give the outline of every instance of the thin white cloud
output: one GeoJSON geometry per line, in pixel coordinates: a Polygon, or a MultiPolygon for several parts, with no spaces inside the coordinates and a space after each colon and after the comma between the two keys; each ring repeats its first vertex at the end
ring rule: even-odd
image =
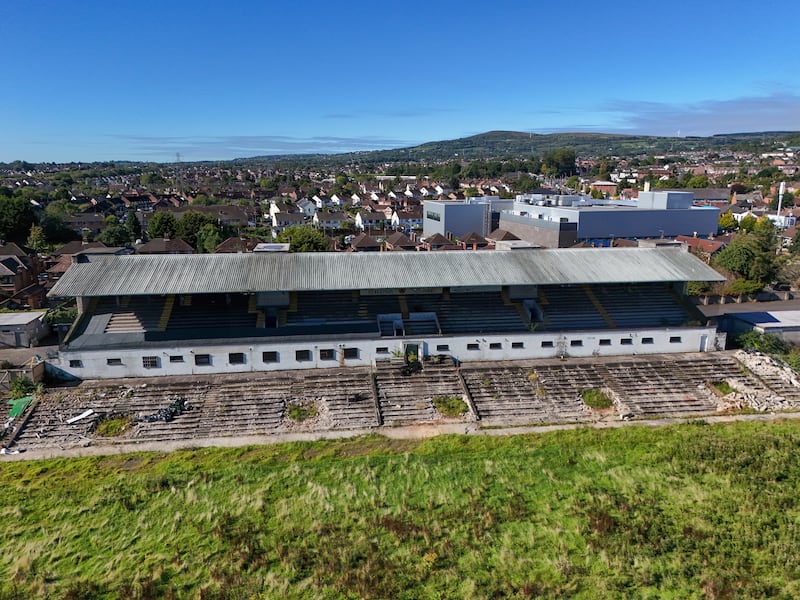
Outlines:
{"type": "Polygon", "coordinates": [[[418,143],[413,141],[374,136],[352,137],[319,136],[304,138],[285,136],[142,136],[115,135],[111,136],[129,146],[123,153],[135,160],[173,161],[177,152],[181,154],[182,160],[219,160],[266,155],[295,154],[327,154],[403,147],[418,143]]]}
{"type": "Polygon", "coordinates": [[[726,100],[709,100],[685,104],[617,100],[601,108],[615,115],[618,126],[613,129],[620,132],[656,135],[706,136],[716,134],[767,131],[800,131],[800,95],[785,92],[761,96],[744,97],[726,100]]]}

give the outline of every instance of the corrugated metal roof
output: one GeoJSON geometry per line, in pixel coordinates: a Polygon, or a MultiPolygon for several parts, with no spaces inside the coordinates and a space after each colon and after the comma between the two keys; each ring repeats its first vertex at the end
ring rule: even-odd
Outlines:
{"type": "Polygon", "coordinates": [[[634,282],[722,281],[721,276],[694,256],[679,249],[548,249],[520,251],[340,253],[160,255],[94,256],[89,262],[73,264],[50,292],[51,296],[95,296],[185,294],[292,290],[296,291],[510,285],[537,285],[634,282]]]}

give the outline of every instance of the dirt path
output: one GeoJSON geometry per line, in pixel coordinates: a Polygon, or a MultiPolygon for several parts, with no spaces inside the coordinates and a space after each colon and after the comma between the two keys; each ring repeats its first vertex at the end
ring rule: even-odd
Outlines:
{"type": "MultiPolygon", "coordinates": [[[[138,452],[170,452],[182,449],[210,447],[237,447],[287,442],[345,439],[376,433],[390,439],[422,439],[448,434],[504,436],[586,428],[605,429],[632,426],[658,427],[697,421],[697,417],[687,418],[670,418],[647,420],[625,421],[614,418],[591,423],[493,428],[482,429],[479,424],[426,424],[402,427],[388,427],[339,431],[328,431],[245,436],[237,436],[197,439],[176,440],[167,442],[148,442],[132,444],[119,444],[27,451],[16,454],[0,455],[0,462],[57,458],[117,455],[138,452]]],[[[702,421],[712,424],[742,421],[768,421],[784,419],[800,419],[800,412],[786,412],[733,415],[714,415],[702,417],[702,421]]]]}

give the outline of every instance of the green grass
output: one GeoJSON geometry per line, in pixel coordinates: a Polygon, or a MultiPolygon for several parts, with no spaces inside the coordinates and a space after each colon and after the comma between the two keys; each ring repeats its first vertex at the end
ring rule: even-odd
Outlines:
{"type": "Polygon", "coordinates": [[[334,441],[4,463],[0,472],[0,512],[2,516],[0,598],[527,598],[800,598],[800,452],[800,422],[786,421],[723,425],[693,424],[653,429],[633,426],[610,430],[583,429],[517,436],[446,436],[425,440],[391,440],[377,436],[334,441]]]}
{"type": "Polygon", "coordinates": [[[454,396],[435,396],[432,398],[432,402],[437,411],[442,415],[448,417],[458,417],[468,413],[468,407],[465,401],[459,396],[452,395],[454,396]]]}
{"type": "Polygon", "coordinates": [[[720,394],[724,396],[736,391],[738,391],[725,380],[720,380],[711,382],[711,384],[720,394]]]}
{"type": "Polygon", "coordinates": [[[288,407],[287,411],[287,415],[289,419],[299,422],[318,416],[318,411],[316,407],[313,403],[308,403],[306,404],[293,404],[288,407]]]}
{"type": "Polygon", "coordinates": [[[130,416],[114,416],[102,419],[98,422],[95,430],[95,434],[102,437],[116,437],[121,435],[127,430],[130,425],[132,420],[130,416]]]}
{"type": "Polygon", "coordinates": [[[598,409],[605,409],[612,406],[612,399],[605,393],[601,390],[592,388],[589,388],[581,390],[581,397],[584,403],[591,408],[598,409]]]}

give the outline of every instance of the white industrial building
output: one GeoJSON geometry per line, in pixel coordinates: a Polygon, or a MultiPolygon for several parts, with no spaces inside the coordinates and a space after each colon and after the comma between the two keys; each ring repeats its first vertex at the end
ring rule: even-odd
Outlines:
{"type": "Polygon", "coordinates": [[[499,227],[514,234],[521,239],[547,247],[569,247],[584,241],[593,241],[601,245],[603,241],[622,238],[635,239],[674,237],[679,235],[700,236],[716,235],[720,210],[712,206],[693,206],[694,196],[692,192],[676,191],[641,191],[637,201],[594,200],[586,196],[572,195],[519,195],[512,210],[500,213],[499,227]]]}

